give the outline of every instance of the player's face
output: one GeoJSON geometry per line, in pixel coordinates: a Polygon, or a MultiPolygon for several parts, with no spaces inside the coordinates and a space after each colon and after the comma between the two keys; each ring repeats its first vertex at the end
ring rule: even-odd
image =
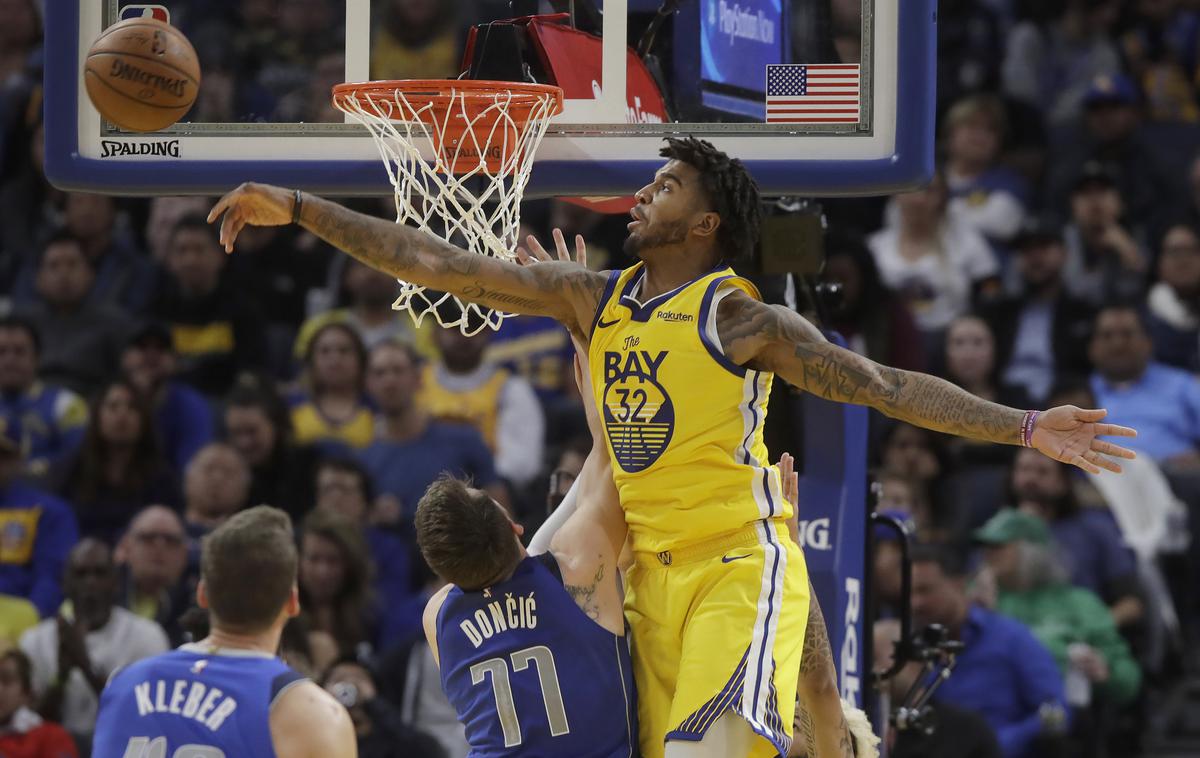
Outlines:
{"type": "Polygon", "coordinates": [[[32,383],[36,377],[37,357],[33,341],[25,329],[0,329],[0,391],[22,391],[32,383]]]}
{"type": "Polygon", "coordinates": [[[28,694],[23,688],[15,661],[6,658],[0,660],[0,724],[7,724],[18,708],[28,704],[28,694]]]}
{"type": "Polygon", "coordinates": [[[634,218],[628,225],[629,235],[623,247],[629,254],[644,258],[645,253],[673,245],[681,245],[687,240],[689,231],[697,216],[706,210],[698,170],[689,164],[672,159],[656,173],[654,181],[642,188],[635,194],[636,204],[630,215],[634,218]]]}
{"type": "Polygon", "coordinates": [[[406,350],[387,345],[380,345],[373,350],[369,359],[367,378],[367,391],[384,413],[400,413],[408,409],[419,388],[421,374],[406,350]]]}
{"type": "Polygon", "coordinates": [[[117,445],[133,445],[141,433],[141,419],[134,404],[134,399],[128,388],[116,384],[108,389],[99,407],[99,422],[101,438],[107,443],[117,445]]]}

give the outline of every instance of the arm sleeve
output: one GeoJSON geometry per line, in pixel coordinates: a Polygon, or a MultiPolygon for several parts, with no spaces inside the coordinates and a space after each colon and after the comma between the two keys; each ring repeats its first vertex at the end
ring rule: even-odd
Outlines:
{"type": "Polygon", "coordinates": [[[529,543],[528,553],[532,555],[547,552],[556,533],[567,522],[577,509],[578,505],[578,491],[581,478],[577,478],[570,487],[563,500],[537,531],[529,543]]]}
{"type": "Polygon", "coordinates": [[[1011,661],[1016,670],[1015,679],[1020,689],[1019,696],[1029,715],[1018,721],[995,730],[1005,756],[1023,755],[1042,730],[1042,723],[1039,709],[1046,703],[1055,705],[1067,712],[1062,676],[1049,651],[1023,626],[1017,625],[1011,640],[1012,650],[1011,661]]]}
{"type": "Polygon", "coordinates": [[[520,486],[524,486],[538,474],[542,465],[545,423],[542,409],[534,392],[526,380],[513,376],[504,385],[497,424],[496,467],[499,474],[520,486]]]}
{"type": "Polygon", "coordinates": [[[47,502],[39,521],[33,557],[33,571],[34,577],[29,599],[38,609],[43,618],[53,616],[62,600],[60,581],[67,556],[79,538],[78,527],[74,514],[66,504],[59,501],[47,502]]]}

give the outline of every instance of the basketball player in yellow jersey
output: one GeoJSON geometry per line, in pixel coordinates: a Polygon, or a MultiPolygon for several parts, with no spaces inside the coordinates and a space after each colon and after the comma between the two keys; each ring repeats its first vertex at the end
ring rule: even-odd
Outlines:
{"type": "MultiPolygon", "coordinates": [[[[1038,413],[993,404],[933,376],[887,368],[827,342],[815,327],[793,311],[761,303],[754,289],[725,266],[751,251],[758,236],[758,190],[742,165],[701,140],[668,139],[665,164],[638,194],[626,248],[642,261],[627,271],[601,275],[564,260],[527,267],[472,254],[415,229],[357,213],[307,193],[247,183],[221,198],[210,213],[210,221],[222,216],[221,241],[229,252],[243,226],[297,223],[353,256],[391,275],[498,309],[555,317],[589,345],[593,385],[607,428],[616,479],[638,560],[628,580],[627,616],[632,624],[642,749],[647,757],[785,755],[789,742],[809,594],[802,557],[785,539],[789,506],[782,500],[778,472],[767,466],[761,435],[766,393],[774,375],[827,399],[862,404],[914,425],[991,442],[1032,446],[1053,458],[1092,471],[1121,469],[1109,456],[1129,458],[1133,453],[1098,437],[1134,435],[1133,430],[1101,422],[1106,412],[1062,406],[1038,413]]],[[[844,721],[814,715],[815,742],[846,753],[844,721]]],[[[556,246],[566,249],[561,232],[555,231],[556,246]]]]}

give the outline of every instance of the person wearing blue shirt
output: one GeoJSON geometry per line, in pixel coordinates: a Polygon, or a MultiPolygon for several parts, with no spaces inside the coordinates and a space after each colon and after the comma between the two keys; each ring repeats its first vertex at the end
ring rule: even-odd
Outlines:
{"type": "Polygon", "coordinates": [[[399,508],[399,520],[404,524],[410,524],[416,505],[428,487],[444,472],[472,478],[475,486],[486,490],[501,503],[508,505],[507,491],[496,475],[492,456],[477,430],[463,425],[453,425],[433,420],[416,402],[420,381],[419,359],[414,349],[402,343],[389,341],[376,346],[371,352],[368,364],[367,390],[381,412],[376,418],[375,439],[357,454],[370,473],[385,507],[399,508]]]}
{"type": "Polygon", "coordinates": [[[934,700],[977,713],[994,729],[1005,758],[1034,758],[1039,740],[1058,736],[1066,732],[1067,708],[1063,681],[1052,655],[1034,636],[1028,628],[1018,622],[973,604],[968,597],[963,563],[945,547],[934,545],[917,545],[912,552],[912,613],[917,627],[940,623],[964,646],[951,676],[938,689],[934,700]]]}
{"type": "Polygon", "coordinates": [[[83,399],[69,390],[40,382],[37,377],[40,341],[34,325],[22,318],[11,316],[0,319],[0,430],[17,443],[25,462],[26,473],[32,476],[44,476],[54,464],[75,450],[82,439],[87,419],[87,407],[83,399]]]}
{"type": "Polygon", "coordinates": [[[199,392],[184,383],[172,380],[177,364],[171,331],[163,324],[151,321],[140,325],[130,336],[121,357],[121,368],[134,384],[153,402],[155,425],[164,455],[176,471],[184,471],[194,455],[203,447],[215,439],[215,427],[212,409],[207,399],[199,392]]]}
{"type": "Polygon", "coordinates": [[[0,593],[28,599],[43,617],[53,616],[62,600],[61,579],[67,556],[79,536],[75,517],[69,505],[53,496],[13,481],[20,466],[20,450],[14,440],[0,433],[0,593]]]}
{"type": "Polygon", "coordinates": [[[1095,370],[1089,381],[1097,402],[1108,411],[1108,418],[1114,423],[1135,426],[1139,435],[1129,441],[1129,447],[1152,458],[1161,465],[1186,462],[1200,465],[1200,382],[1189,372],[1151,361],[1153,346],[1140,311],[1131,306],[1108,306],[1097,313],[1089,351],[1095,370]]]}

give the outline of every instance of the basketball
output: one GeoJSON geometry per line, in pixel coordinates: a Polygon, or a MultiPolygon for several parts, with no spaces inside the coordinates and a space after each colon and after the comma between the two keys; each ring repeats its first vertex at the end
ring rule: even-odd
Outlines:
{"type": "Polygon", "coordinates": [[[164,22],[148,18],[133,18],[115,24],[103,32],[87,53],[84,75],[86,89],[93,104],[103,117],[125,130],[141,132],[151,132],[171,126],[190,109],[196,98],[201,77],[198,57],[191,43],[178,29],[164,22]]]}

